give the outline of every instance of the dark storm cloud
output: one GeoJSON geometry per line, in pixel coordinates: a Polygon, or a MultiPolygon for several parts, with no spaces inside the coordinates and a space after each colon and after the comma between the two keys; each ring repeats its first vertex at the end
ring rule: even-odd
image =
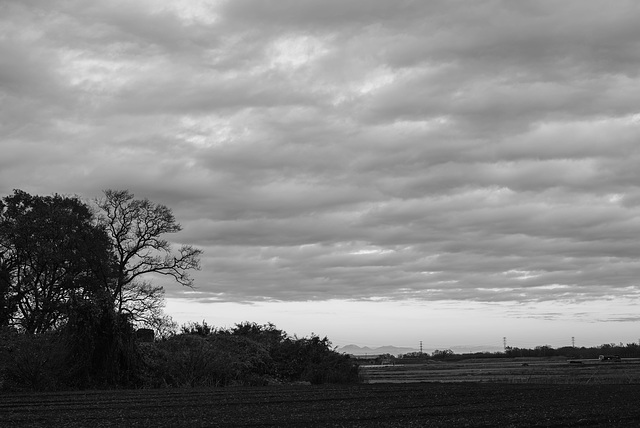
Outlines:
{"type": "MultiPolygon", "coordinates": [[[[402,299],[500,301],[585,301],[604,298],[638,298],[640,215],[640,112],[636,104],[640,94],[640,9],[635,2],[467,1],[204,1],[166,2],[152,0],[133,2],[0,2],[0,189],[4,195],[17,188],[36,193],[77,193],[91,199],[107,188],[123,188],[171,207],[185,228],[175,240],[203,247],[205,254],[192,299],[243,300],[402,299]]],[[[174,287],[167,287],[168,296],[186,296],[174,287]]]]}

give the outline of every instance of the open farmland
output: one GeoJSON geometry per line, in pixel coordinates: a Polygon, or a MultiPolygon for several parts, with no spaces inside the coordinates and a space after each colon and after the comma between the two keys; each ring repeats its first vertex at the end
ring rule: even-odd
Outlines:
{"type": "Polygon", "coordinates": [[[542,384],[456,383],[406,383],[402,384],[366,384],[335,386],[278,386],[242,388],[136,390],[10,394],[0,395],[0,427],[17,427],[225,427],[273,426],[282,427],[402,427],[417,426],[440,427],[463,426],[491,426],[514,427],[553,426],[559,427],[637,426],[640,421],[640,385],[630,384],[547,385],[542,384]]]}
{"type": "Polygon", "coordinates": [[[587,384],[592,383],[601,384],[610,383],[617,384],[640,383],[640,359],[624,359],[619,362],[592,360],[570,360],[557,358],[520,358],[506,359],[502,358],[469,360],[447,362],[430,360],[422,364],[373,365],[361,366],[360,371],[366,382],[371,383],[443,382],[503,382],[510,383],[587,384]]]}

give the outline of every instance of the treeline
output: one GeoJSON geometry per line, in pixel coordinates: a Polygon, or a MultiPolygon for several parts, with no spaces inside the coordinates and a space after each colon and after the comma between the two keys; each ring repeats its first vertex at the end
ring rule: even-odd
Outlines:
{"type": "Polygon", "coordinates": [[[622,358],[640,358],[640,347],[638,343],[618,344],[613,343],[609,344],[604,344],[594,347],[567,347],[554,348],[548,345],[538,346],[532,349],[509,347],[504,351],[504,356],[509,357],[562,357],[578,359],[598,359],[600,355],[616,355],[622,358]]]}
{"type": "Polygon", "coordinates": [[[186,244],[174,251],[164,235],[180,231],[181,227],[168,207],[135,197],[127,190],[106,190],[103,197],[90,203],[68,195],[39,196],[16,190],[0,200],[0,388],[46,390],[58,389],[167,387],[243,384],[304,381],[313,383],[357,381],[357,371],[348,359],[334,352],[327,337],[293,338],[271,325],[241,324],[231,329],[213,329],[204,323],[184,326],[180,333],[176,324],[164,312],[164,289],[145,280],[149,274],[164,275],[187,287],[194,287],[189,272],[200,268],[201,250],[186,244]],[[137,341],[136,329],[152,329],[159,340],[151,343],[137,341]]]}
{"type": "Polygon", "coordinates": [[[640,358],[640,345],[637,343],[620,344],[611,343],[592,347],[567,347],[554,348],[548,345],[537,346],[534,348],[529,348],[507,347],[504,351],[498,352],[484,352],[466,353],[458,354],[449,349],[445,350],[436,350],[430,354],[418,352],[414,352],[401,355],[397,358],[390,355],[385,355],[378,358],[382,361],[386,361],[393,360],[399,363],[403,363],[419,362],[427,360],[445,360],[452,361],[468,359],[497,358],[511,358],[526,357],[530,358],[545,357],[562,357],[570,359],[598,359],[600,355],[611,356],[618,356],[622,358],[640,358]]]}

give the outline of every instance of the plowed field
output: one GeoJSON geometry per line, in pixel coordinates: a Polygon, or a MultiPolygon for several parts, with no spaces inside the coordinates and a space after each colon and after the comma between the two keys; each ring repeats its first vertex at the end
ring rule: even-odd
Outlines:
{"type": "Polygon", "coordinates": [[[295,427],[478,427],[482,426],[507,427],[553,426],[558,427],[627,427],[640,426],[640,384],[614,384],[560,385],[496,383],[408,383],[404,384],[366,384],[343,386],[277,386],[248,388],[143,390],[8,394],[0,395],[0,427],[241,427],[254,426],[295,427]]]}
{"type": "Polygon", "coordinates": [[[640,359],[624,359],[620,362],[601,362],[597,360],[567,360],[563,358],[533,358],[529,359],[488,359],[456,361],[451,362],[441,361],[430,361],[424,364],[394,365],[379,365],[361,366],[360,372],[368,383],[444,382],[474,382],[576,384],[611,384],[640,383],[640,359]]]}

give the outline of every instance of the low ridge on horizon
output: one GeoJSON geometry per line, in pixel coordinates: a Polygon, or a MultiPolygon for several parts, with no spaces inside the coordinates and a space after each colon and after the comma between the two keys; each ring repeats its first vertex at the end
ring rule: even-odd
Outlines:
{"type": "Polygon", "coordinates": [[[354,355],[379,354],[390,354],[395,355],[404,354],[412,352],[418,352],[419,349],[407,347],[399,347],[391,345],[386,345],[378,347],[359,346],[354,344],[350,344],[348,345],[337,347],[337,351],[354,355]]]}
{"type": "MultiPolygon", "coordinates": [[[[390,345],[385,345],[377,347],[361,346],[354,344],[349,344],[347,345],[336,347],[336,351],[353,355],[365,355],[369,354],[376,355],[386,354],[397,355],[415,352],[420,352],[419,348],[406,347],[390,345]]],[[[454,346],[444,346],[435,348],[431,346],[422,349],[424,353],[430,354],[437,349],[450,349],[457,353],[492,352],[497,352],[501,350],[500,347],[487,345],[458,345],[454,346]]]]}

